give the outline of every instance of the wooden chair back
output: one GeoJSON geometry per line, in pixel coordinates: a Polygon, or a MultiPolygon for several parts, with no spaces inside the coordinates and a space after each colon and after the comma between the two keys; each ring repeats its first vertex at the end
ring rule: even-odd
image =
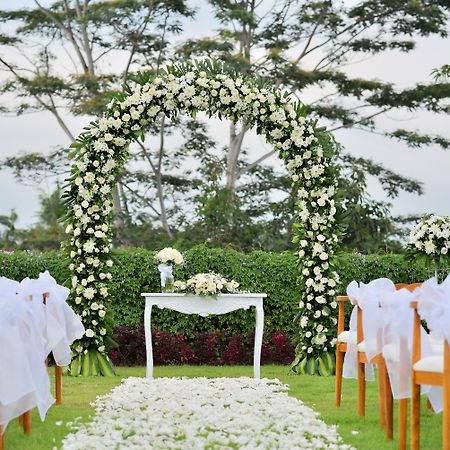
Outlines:
{"type": "MultiPolygon", "coordinates": [[[[349,301],[349,297],[345,295],[341,296],[337,296],[336,299],[338,303],[338,319],[337,336],[345,330],[345,307],[344,305],[346,301],[349,301]]],[[[396,290],[400,290],[400,289],[404,288],[412,292],[423,283],[414,283],[410,284],[404,283],[399,283],[395,285],[396,290]]],[[[361,321],[362,324],[362,317],[358,317],[358,326],[361,321]]],[[[358,338],[358,342],[363,341],[363,337],[361,334],[359,340],[358,338]]],[[[360,327],[357,328],[362,328],[362,326],[360,327]]],[[[358,314],[361,315],[361,313],[358,314]]]]}
{"type": "Polygon", "coordinates": [[[345,302],[349,300],[349,296],[337,296],[336,298],[338,302],[338,322],[337,335],[338,335],[344,331],[345,325],[344,321],[345,317],[345,308],[344,306],[345,302]]]}
{"type": "MultiPolygon", "coordinates": [[[[411,431],[411,449],[418,450],[420,443],[420,384],[428,385],[443,386],[443,450],[450,450],[450,344],[448,340],[444,338],[444,364],[442,377],[437,373],[412,370],[412,384],[411,431]]],[[[413,337],[412,362],[413,365],[422,358],[421,351],[421,318],[418,312],[418,302],[414,301],[409,304],[414,310],[413,337]]]]}

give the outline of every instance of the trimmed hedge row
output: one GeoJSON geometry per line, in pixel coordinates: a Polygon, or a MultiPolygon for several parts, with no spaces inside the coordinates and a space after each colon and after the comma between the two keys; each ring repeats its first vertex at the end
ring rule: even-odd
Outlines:
{"type": "MultiPolygon", "coordinates": [[[[233,250],[212,248],[200,245],[185,252],[186,266],[175,270],[175,279],[185,279],[199,272],[214,271],[239,282],[242,289],[254,292],[264,292],[268,294],[265,304],[265,331],[272,332],[281,330],[294,337],[293,318],[298,312],[298,295],[296,291],[296,267],[295,256],[291,253],[271,253],[260,251],[255,251],[249,254],[243,254],[233,250]]],[[[113,277],[109,290],[110,294],[109,310],[112,314],[114,326],[125,326],[141,324],[144,310],[144,299],[139,295],[143,292],[156,292],[160,290],[159,277],[154,252],[142,249],[129,249],[114,251],[115,264],[112,271],[113,277]]],[[[346,284],[353,280],[368,282],[372,279],[380,277],[388,277],[397,283],[422,281],[429,276],[425,268],[409,262],[401,255],[369,255],[341,254],[338,268],[342,283],[340,291],[344,293],[346,284]]],[[[192,336],[196,333],[215,330],[225,330],[229,335],[236,334],[246,335],[254,329],[254,316],[246,311],[239,311],[226,315],[203,318],[155,308],[152,317],[152,325],[156,329],[176,335],[192,336]]],[[[68,261],[59,254],[54,252],[34,254],[20,252],[12,254],[0,254],[0,275],[19,280],[27,276],[36,277],[41,271],[48,270],[59,283],[67,282],[69,276],[68,261]]]]}

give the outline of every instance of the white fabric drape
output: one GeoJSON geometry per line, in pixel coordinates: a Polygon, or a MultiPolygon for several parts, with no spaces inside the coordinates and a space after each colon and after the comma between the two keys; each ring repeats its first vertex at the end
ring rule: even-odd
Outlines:
{"type": "MultiPolygon", "coordinates": [[[[450,274],[442,284],[438,284],[437,278],[432,278],[423,283],[418,292],[418,312],[421,318],[426,321],[427,326],[430,331],[430,336],[437,341],[446,340],[450,343],[450,274]]],[[[435,412],[441,412],[443,408],[443,396],[442,387],[432,386],[425,386],[426,392],[435,412]]],[[[436,354],[435,347],[432,346],[432,350],[426,354],[422,350],[421,358],[436,354]]]]}
{"type": "MultiPolygon", "coordinates": [[[[383,321],[382,320],[382,312],[380,306],[380,300],[386,294],[395,290],[395,287],[391,280],[385,278],[381,278],[372,281],[368,284],[360,283],[353,281],[347,286],[347,294],[353,306],[358,304],[363,311],[363,321],[364,349],[367,354],[369,361],[382,351],[382,342],[381,338],[383,321]]],[[[347,345],[347,351],[344,358],[343,373],[343,377],[348,378],[357,378],[357,305],[353,308],[350,320],[350,328],[349,337],[347,345]]],[[[374,372],[372,364],[365,364],[365,375],[367,380],[374,380],[374,372]]]]}
{"type": "MultiPolygon", "coordinates": [[[[411,394],[412,347],[412,337],[414,312],[410,305],[410,303],[418,298],[420,287],[413,292],[403,289],[385,295],[381,301],[383,312],[384,325],[383,336],[383,355],[385,359],[390,381],[392,392],[395,399],[409,398],[411,394]]],[[[421,352],[423,356],[431,356],[433,353],[433,348],[430,342],[430,338],[423,327],[421,327],[421,352]]]]}
{"type": "Polygon", "coordinates": [[[44,272],[35,280],[27,278],[20,283],[0,277],[0,362],[0,425],[5,428],[10,420],[37,406],[42,420],[54,400],[50,392],[50,383],[45,361],[46,357],[52,352],[58,365],[70,364],[71,356],[70,346],[74,340],[83,337],[84,329],[80,319],[66,302],[69,292],[67,288],[58,285],[48,272],[44,272]],[[49,292],[46,304],[43,303],[43,292],[49,292]]]}
{"type": "Polygon", "coordinates": [[[37,406],[42,419],[54,401],[50,393],[50,383],[45,364],[46,357],[43,332],[45,321],[43,308],[37,303],[23,298],[20,293],[14,299],[3,299],[1,313],[3,321],[1,348],[2,365],[0,363],[0,384],[2,388],[0,392],[0,423],[4,428],[11,419],[36,406],[37,406]],[[10,364],[3,364],[7,360],[10,364]]]}
{"type": "Polygon", "coordinates": [[[418,300],[418,310],[419,314],[426,322],[433,339],[440,340],[446,339],[450,343],[450,275],[439,285],[436,278],[432,278],[423,283],[420,289],[420,294],[418,300]]]}

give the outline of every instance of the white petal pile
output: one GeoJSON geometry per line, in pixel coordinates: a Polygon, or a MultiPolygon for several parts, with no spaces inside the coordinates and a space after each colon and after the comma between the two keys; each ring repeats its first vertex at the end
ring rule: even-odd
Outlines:
{"type": "Polygon", "coordinates": [[[105,396],[99,397],[93,405],[96,409],[96,414],[91,423],[83,425],[64,439],[63,450],[140,449],[255,449],[350,449],[342,441],[334,426],[328,426],[317,417],[317,413],[286,393],[289,388],[278,380],[242,378],[159,378],[155,379],[129,378],[105,396]]]}

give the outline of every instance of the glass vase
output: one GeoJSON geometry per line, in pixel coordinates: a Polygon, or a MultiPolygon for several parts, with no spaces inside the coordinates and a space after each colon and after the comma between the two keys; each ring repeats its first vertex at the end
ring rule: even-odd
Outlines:
{"type": "Polygon", "coordinates": [[[450,273],[450,266],[446,263],[435,262],[435,263],[430,266],[428,272],[428,278],[430,278],[434,277],[437,279],[438,283],[442,283],[450,273]]]}
{"type": "Polygon", "coordinates": [[[162,292],[165,293],[170,293],[174,292],[174,278],[172,277],[168,277],[165,281],[165,286],[162,286],[162,292]]]}

